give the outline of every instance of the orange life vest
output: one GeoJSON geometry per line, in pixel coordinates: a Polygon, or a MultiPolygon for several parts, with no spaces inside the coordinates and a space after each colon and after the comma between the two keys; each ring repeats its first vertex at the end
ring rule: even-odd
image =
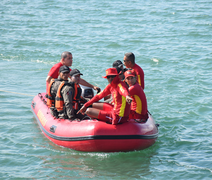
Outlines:
{"type": "Polygon", "coordinates": [[[47,105],[50,109],[50,107],[54,107],[55,100],[51,93],[51,89],[52,85],[55,81],[53,78],[50,82],[48,89],[47,96],[46,95],[47,99],[47,105]]]}
{"type": "MultiPolygon", "coordinates": [[[[69,82],[68,85],[72,86],[74,89],[74,96],[72,100],[72,103],[73,109],[78,110],[79,107],[79,103],[82,91],[79,85],[75,83],[69,82]]],[[[65,105],[63,98],[61,94],[61,91],[65,84],[67,85],[67,82],[66,84],[64,80],[60,85],[57,91],[57,94],[55,100],[55,108],[56,108],[58,112],[62,112],[64,109],[64,103],[65,105]]]]}
{"type": "Polygon", "coordinates": [[[72,101],[73,109],[78,110],[79,106],[79,103],[82,91],[79,85],[75,83],[74,82],[74,87],[73,87],[73,83],[71,83],[72,87],[74,88],[74,96],[72,101]]]}
{"type": "Polygon", "coordinates": [[[74,90],[74,95],[72,101],[72,103],[73,109],[78,110],[79,106],[79,103],[82,91],[79,85],[71,82],[68,83],[64,81],[62,81],[58,88],[56,95],[56,97],[54,98],[51,93],[51,89],[52,85],[55,81],[54,78],[50,83],[49,85],[47,97],[47,106],[50,108],[55,106],[58,112],[62,112],[64,109],[64,103],[65,105],[63,98],[61,94],[61,91],[65,84],[66,85],[71,85],[74,90]]]}
{"type": "Polygon", "coordinates": [[[58,112],[62,112],[64,107],[64,102],[63,98],[61,94],[61,91],[65,83],[65,81],[62,81],[61,84],[60,84],[58,89],[57,92],[55,99],[55,108],[56,108],[58,112]]]}

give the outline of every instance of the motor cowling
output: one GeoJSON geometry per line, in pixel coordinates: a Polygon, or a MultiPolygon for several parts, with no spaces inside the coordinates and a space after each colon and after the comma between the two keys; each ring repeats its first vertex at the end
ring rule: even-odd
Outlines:
{"type": "Polygon", "coordinates": [[[90,98],[94,97],[94,93],[92,88],[86,86],[80,85],[80,86],[82,90],[82,94],[81,95],[82,97],[92,99],[90,98]]]}

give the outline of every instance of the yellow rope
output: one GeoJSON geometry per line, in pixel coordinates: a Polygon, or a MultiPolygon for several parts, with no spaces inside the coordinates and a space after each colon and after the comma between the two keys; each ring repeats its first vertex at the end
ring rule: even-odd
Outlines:
{"type": "Polygon", "coordinates": [[[25,93],[20,93],[9,91],[1,90],[0,88],[0,91],[5,92],[16,94],[18,94],[28,96],[33,96],[35,95],[23,94],[25,93]]]}

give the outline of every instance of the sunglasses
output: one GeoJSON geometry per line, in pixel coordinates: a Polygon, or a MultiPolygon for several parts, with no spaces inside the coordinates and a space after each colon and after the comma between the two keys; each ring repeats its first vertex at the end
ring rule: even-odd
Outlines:
{"type": "Polygon", "coordinates": [[[115,75],[111,75],[106,77],[108,78],[106,79],[114,78],[117,76],[115,75]]]}

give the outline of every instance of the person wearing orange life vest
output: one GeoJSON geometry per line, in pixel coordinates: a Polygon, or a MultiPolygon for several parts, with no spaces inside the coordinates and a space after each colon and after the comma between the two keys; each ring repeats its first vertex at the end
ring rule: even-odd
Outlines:
{"type": "Polygon", "coordinates": [[[138,83],[144,90],[145,85],[144,82],[144,72],[142,68],[138,65],[135,62],[135,55],[131,52],[127,52],[129,53],[125,53],[123,61],[125,66],[126,66],[126,68],[134,69],[138,83]]]}
{"type": "Polygon", "coordinates": [[[52,116],[53,115],[56,115],[57,118],[69,119],[74,120],[72,119],[76,119],[76,115],[74,107],[75,107],[75,103],[73,102],[74,97],[77,102],[77,98],[81,96],[78,95],[75,96],[75,93],[79,93],[81,95],[81,91],[74,91],[75,87],[75,85],[74,83],[70,83],[68,82],[68,78],[70,75],[70,71],[69,67],[64,65],[65,66],[61,66],[59,70],[59,78],[51,81],[49,86],[47,99],[47,103],[48,107],[50,107],[52,116]],[[55,111],[56,108],[56,113],[55,111]]]}
{"type": "Polygon", "coordinates": [[[147,100],[144,92],[142,88],[138,83],[136,79],[136,75],[134,70],[130,69],[131,70],[127,70],[124,74],[125,76],[125,80],[129,86],[129,90],[131,98],[133,99],[131,105],[131,109],[129,117],[129,119],[135,119],[139,121],[145,121],[149,118],[148,117],[147,100]]]}
{"type": "Polygon", "coordinates": [[[129,95],[129,93],[128,88],[126,84],[120,80],[119,75],[116,68],[110,68],[106,70],[106,76],[103,78],[107,78],[107,79],[109,83],[104,90],[96,95],[90,100],[86,103],[83,106],[78,112],[83,114],[85,113],[92,118],[96,118],[101,121],[104,121],[111,124],[115,125],[121,123],[127,122],[129,116],[130,110],[130,104],[132,100],[132,99],[129,95]],[[107,103],[100,103],[102,102],[94,103],[96,102],[108,95],[108,94],[112,94],[114,105],[107,103]],[[92,108],[86,108],[91,105],[92,105],[92,108]]]}

